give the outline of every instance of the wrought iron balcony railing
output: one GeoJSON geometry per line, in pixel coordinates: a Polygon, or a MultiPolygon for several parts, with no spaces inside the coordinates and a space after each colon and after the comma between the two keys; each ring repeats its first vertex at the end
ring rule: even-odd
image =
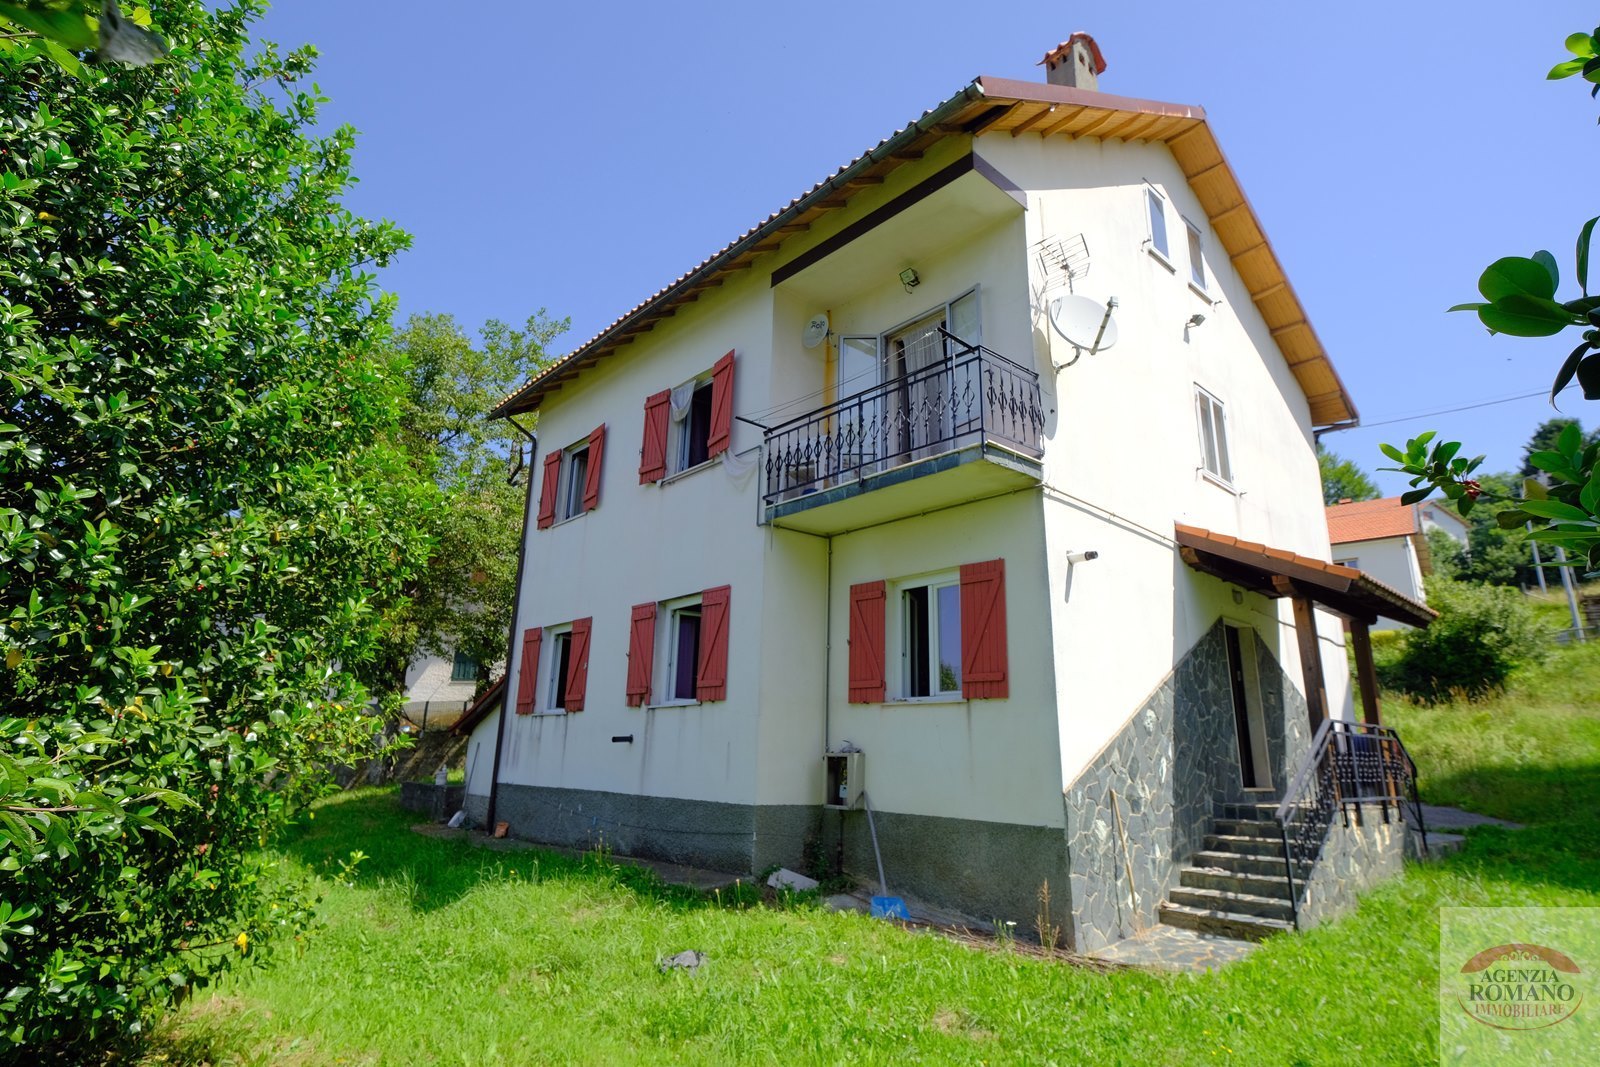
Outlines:
{"type": "Polygon", "coordinates": [[[1300,926],[1300,910],[1309,872],[1320,858],[1322,847],[1334,819],[1341,816],[1348,827],[1352,812],[1359,823],[1362,805],[1379,805],[1386,823],[1392,811],[1412,824],[1421,852],[1427,853],[1426,831],[1417,788],[1417,766],[1395,731],[1387,726],[1334,719],[1323,720],[1275,816],[1282,835],[1285,865],[1296,926],[1300,926]]]}
{"type": "Polygon", "coordinates": [[[846,483],[978,443],[995,443],[1027,457],[1040,458],[1044,416],[1037,374],[984,347],[969,345],[940,328],[942,357],[923,367],[766,430],[764,500],[769,504],[846,483]]]}

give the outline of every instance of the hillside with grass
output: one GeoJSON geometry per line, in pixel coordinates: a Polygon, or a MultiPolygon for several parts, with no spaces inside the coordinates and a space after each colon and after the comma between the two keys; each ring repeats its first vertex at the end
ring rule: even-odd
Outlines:
{"type": "Polygon", "coordinates": [[[826,1062],[1245,1064],[1436,1063],[1438,907],[1530,905],[1600,906],[1600,643],[1554,647],[1546,662],[1519,670],[1504,694],[1479,704],[1422,707],[1390,695],[1385,710],[1419,760],[1424,798],[1523,822],[1525,829],[1474,828],[1462,852],[1408,871],[1368,895],[1354,914],[1311,932],[1274,938],[1245,961],[1202,976],[1099,970],[1005,946],[976,946],[850,914],[832,914],[806,898],[772,901],[750,888],[706,898],[595,854],[577,860],[538,850],[497,852],[417,835],[390,791],[354,792],[330,799],[278,851],[285,869],[313,874],[324,897],[323,926],[296,953],[286,952],[191,1003],[161,1031],[148,1064],[543,1064],[826,1062]],[[658,959],[693,947],[709,957],[699,974],[659,972],[658,959]]]}

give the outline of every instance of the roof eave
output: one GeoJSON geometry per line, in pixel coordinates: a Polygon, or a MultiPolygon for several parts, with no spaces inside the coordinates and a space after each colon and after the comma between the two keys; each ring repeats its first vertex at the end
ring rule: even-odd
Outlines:
{"type": "Polygon", "coordinates": [[[740,238],[611,324],[606,329],[508,396],[485,416],[492,419],[535,409],[547,387],[569,377],[629,331],[631,327],[658,314],[662,308],[703,285],[728,264],[742,257],[801,215],[834,196],[864,172],[885,162],[910,144],[931,133],[971,103],[986,96],[980,77],[816,186],[740,238]]]}

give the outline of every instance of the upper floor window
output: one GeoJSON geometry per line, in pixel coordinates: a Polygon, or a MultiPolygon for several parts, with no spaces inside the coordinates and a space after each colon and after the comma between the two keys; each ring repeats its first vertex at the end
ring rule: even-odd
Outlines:
{"type": "Polygon", "coordinates": [[[711,433],[713,398],[713,383],[709,374],[674,389],[671,408],[675,446],[671,450],[672,462],[669,473],[677,473],[697,466],[707,461],[709,457],[709,441],[711,433]]]}
{"type": "Polygon", "coordinates": [[[1187,232],[1190,281],[1195,288],[1204,291],[1207,287],[1206,274],[1203,257],[1202,233],[1194,223],[1184,219],[1187,232]]]}
{"type": "Polygon", "coordinates": [[[573,517],[584,511],[584,494],[590,458],[590,446],[587,440],[566,449],[561,476],[562,487],[559,494],[558,521],[573,517]]]}
{"type": "Polygon", "coordinates": [[[1145,190],[1149,220],[1150,243],[1151,249],[1164,259],[1171,259],[1165,217],[1165,198],[1152,187],[1146,186],[1145,190]]]}
{"type": "Polygon", "coordinates": [[[1202,454],[1202,467],[1208,474],[1225,483],[1232,484],[1232,473],[1229,455],[1225,413],[1223,403],[1204,389],[1196,386],[1197,415],[1202,454]]]}
{"type": "Polygon", "coordinates": [[[697,376],[673,389],[665,389],[646,398],[639,473],[641,484],[648,484],[704,464],[728,449],[731,443],[734,371],[734,353],[730,351],[713,365],[709,374],[697,376]]]}
{"type": "Polygon", "coordinates": [[[458,650],[454,655],[451,673],[451,681],[476,681],[478,674],[478,663],[458,650]]]}
{"type": "Polygon", "coordinates": [[[603,425],[594,429],[588,437],[565,448],[551,452],[544,458],[539,508],[536,525],[540,530],[598,507],[606,430],[603,425]]]}

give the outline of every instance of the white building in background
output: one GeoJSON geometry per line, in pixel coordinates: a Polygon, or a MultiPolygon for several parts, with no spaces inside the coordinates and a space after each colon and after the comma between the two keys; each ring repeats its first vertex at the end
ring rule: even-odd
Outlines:
{"type": "Polygon", "coordinates": [[[1161,915],[1182,923],[1204,908],[1179,877],[1224,804],[1278,800],[1320,720],[1350,706],[1340,610],[1364,623],[1385,612],[1420,621],[1427,610],[1329,561],[1313,433],[1357,414],[1200,110],[1098,93],[1099,50],[1081,33],[1046,57],[1052,85],[982,77],[782,208],[509,396],[496,415],[538,411],[542,469],[531,492],[506,713],[474,716],[468,810],[534,840],[580,846],[602,837],[617,851],[745,872],[838,857],[849,872],[876,870],[862,804],[871,802],[890,890],[988,919],[1031,920],[1042,880],[1071,905],[1069,937],[1081,950],[1100,946],[1161,915]]]}
{"type": "MultiPolygon", "coordinates": [[[[1468,542],[1468,526],[1459,516],[1436,501],[1406,506],[1398,496],[1366,501],[1344,500],[1325,509],[1334,561],[1340,565],[1358,569],[1416,601],[1426,603],[1425,580],[1432,572],[1431,553],[1425,536],[1430,529],[1439,529],[1465,546],[1468,542]]],[[[1382,629],[1408,628],[1405,623],[1385,618],[1376,625],[1382,629]]]]}

